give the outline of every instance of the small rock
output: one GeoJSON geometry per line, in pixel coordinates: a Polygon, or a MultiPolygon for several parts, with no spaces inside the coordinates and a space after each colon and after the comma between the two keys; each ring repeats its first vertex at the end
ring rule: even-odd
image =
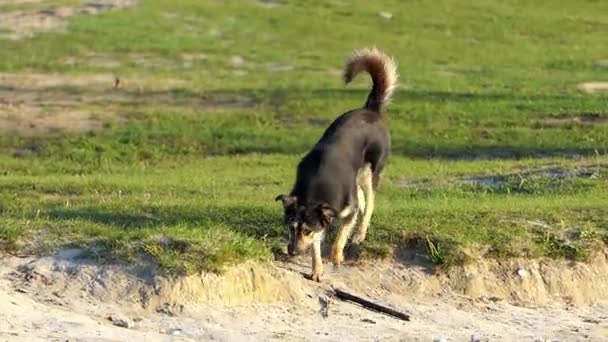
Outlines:
{"type": "Polygon", "coordinates": [[[330,297],[329,297],[325,295],[321,295],[320,297],[319,295],[319,302],[321,306],[320,312],[322,316],[322,317],[327,318],[329,314],[329,308],[331,301],[330,297]]]}
{"type": "Polygon", "coordinates": [[[167,236],[164,236],[160,238],[159,243],[163,248],[169,248],[171,244],[172,240],[171,237],[167,236]]]}
{"type": "Polygon", "coordinates": [[[604,59],[602,60],[598,60],[593,63],[595,66],[600,67],[607,67],[608,69],[608,59],[604,59]]]}
{"type": "Polygon", "coordinates": [[[231,62],[232,66],[237,67],[242,65],[245,63],[244,59],[240,56],[232,56],[231,58],[231,62]]]}
{"type": "Polygon", "coordinates": [[[281,5],[281,3],[280,1],[272,0],[259,0],[258,2],[263,6],[267,8],[273,8],[277,7],[281,5]]]}
{"type": "Polygon", "coordinates": [[[213,37],[219,37],[223,34],[222,33],[219,29],[214,28],[209,31],[209,35],[213,37]]]}
{"type": "Polygon", "coordinates": [[[267,65],[268,69],[273,72],[283,72],[292,71],[296,68],[294,66],[290,65],[284,65],[271,63],[267,65]]]}
{"type": "Polygon", "coordinates": [[[528,272],[526,270],[522,269],[518,269],[517,273],[519,276],[523,278],[528,276],[528,272]]]}
{"type": "Polygon", "coordinates": [[[376,321],[375,321],[371,319],[365,318],[361,320],[363,322],[372,324],[376,324],[376,321]]]}
{"type": "Polygon", "coordinates": [[[174,328],[176,329],[169,329],[166,333],[170,335],[177,335],[181,334],[182,330],[178,328],[174,328]]]}
{"type": "Polygon", "coordinates": [[[393,15],[392,13],[384,11],[381,11],[377,14],[379,14],[379,16],[387,20],[388,20],[392,19],[393,15]]]}
{"type": "Polygon", "coordinates": [[[109,319],[115,326],[117,326],[129,329],[134,327],[134,323],[131,321],[127,319],[117,318],[119,317],[110,316],[109,319]]]}
{"type": "Polygon", "coordinates": [[[583,318],[583,322],[588,323],[595,324],[599,324],[600,322],[601,321],[595,318],[591,318],[587,317],[588,318],[583,318]]]}
{"type": "MultiPolygon", "coordinates": [[[[168,303],[164,303],[164,304],[157,307],[156,310],[157,313],[164,314],[170,316],[176,316],[175,308],[168,303]]],[[[183,306],[179,307],[177,308],[180,309],[183,311],[183,306]]]]}

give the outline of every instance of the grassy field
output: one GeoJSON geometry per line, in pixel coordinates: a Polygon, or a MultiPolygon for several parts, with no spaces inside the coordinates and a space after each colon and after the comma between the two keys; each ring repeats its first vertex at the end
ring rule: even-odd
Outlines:
{"type": "MultiPolygon", "coordinates": [[[[280,206],[272,199],[291,188],[297,159],[310,148],[335,116],[364,102],[370,83],[363,77],[348,88],[341,85],[340,72],[344,58],[354,49],[375,44],[396,57],[402,84],[388,110],[394,150],[378,197],[377,210],[361,257],[387,256],[397,247],[423,246],[437,266],[462,262],[470,255],[500,258],[519,256],[585,259],[590,249],[608,243],[608,115],[606,94],[586,94],[576,88],[581,82],[608,80],[608,57],[604,42],[608,23],[608,2],[568,0],[557,4],[522,1],[379,1],[371,7],[366,1],[274,1],[146,1],[131,8],[110,11],[96,16],[76,15],[68,18],[67,27],[18,40],[0,40],[0,77],[11,76],[0,84],[0,249],[13,253],[46,253],[66,246],[82,246],[99,258],[139,260],[147,254],[171,271],[220,270],[222,266],[247,259],[270,260],[285,245],[280,206]],[[113,75],[122,79],[124,85],[113,89],[113,75]],[[47,119],[31,124],[29,115],[47,119]],[[45,130],[49,122],[63,127],[45,130]]],[[[8,4],[3,11],[33,10],[48,4],[8,4]]]]}

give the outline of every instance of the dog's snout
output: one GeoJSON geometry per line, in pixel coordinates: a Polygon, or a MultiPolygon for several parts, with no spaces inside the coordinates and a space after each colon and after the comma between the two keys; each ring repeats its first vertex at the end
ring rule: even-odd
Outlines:
{"type": "Polygon", "coordinates": [[[288,254],[291,256],[296,256],[300,254],[298,250],[293,244],[289,244],[288,247],[288,254]]]}

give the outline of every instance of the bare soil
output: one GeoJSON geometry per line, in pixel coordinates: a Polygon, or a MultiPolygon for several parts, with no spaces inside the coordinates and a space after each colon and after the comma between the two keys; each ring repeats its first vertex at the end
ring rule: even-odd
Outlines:
{"type": "Polygon", "coordinates": [[[534,128],[546,128],[559,127],[582,126],[600,125],[604,125],[608,124],[608,115],[600,113],[581,113],[576,115],[568,114],[563,114],[552,117],[543,118],[543,119],[534,121],[532,124],[534,128]]]}
{"type": "Polygon", "coordinates": [[[579,90],[580,90],[586,93],[595,93],[608,92],[608,82],[598,81],[594,81],[590,82],[585,82],[578,85],[579,90]]]}
{"type": "Polygon", "coordinates": [[[155,70],[178,70],[192,67],[196,63],[203,63],[208,59],[208,55],[195,53],[186,53],[179,55],[179,58],[173,59],[165,58],[143,53],[121,53],[120,56],[113,54],[89,52],[77,57],[69,57],[62,60],[63,65],[75,66],[79,65],[103,69],[113,70],[125,66],[136,66],[139,68],[155,70]]]}
{"type": "Polygon", "coordinates": [[[247,263],[230,269],[223,275],[199,274],[177,279],[163,276],[153,266],[103,265],[84,257],[81,250],[67,250],[45,258],[5,256],[0,262],[0,338],[10,341],[64,340],[92,341],[165,340],[184,341],[207,340],[230,341],[345,341],[427,341],[443,338],[448,341],[493,340],[518,341],[601,341],[608,333],[608,251],[599,252],[590,264],[549,260],[512,260],[501,262],[479,260],[471,265],[436,274],[415,260],[398,259],[350,265],[337,270],[328,265],[326,278],[319,284],[308,281],[300,273],[308,271],[308,259],[266,265],[247,263]],[[337,285],[409,313],[413,320],[404,322],[331,297],[330,285],[337,285]]]}
{"type": "MultiPolygon", "coordinates": [[[[137,0],[97,0],[92,2],[83,2],[83,4],[75,6],[62,6],[39,9],[24,11],[12,11],[4,13],[0,13],[0,38],[15,40],[29,38],[40,32],[64,29],[69,18],[75,15],[96,15],[111,10],[115,9],[136,6],[137,0]]],[[[27,2],[42,3],[42,1],[9,0],[0,2],[0,4],[18,4],[27,2]]]]}
{"type": "Polygon", "coordinates": [[[0,74],[0,133],[5,132],[23,135],[34,135],[65,132],[83,132],[102,129],[106,123],[119,123],[125,120],[123,110],[139,105],[154,105],[187,107],[196,110],[203,108],[207,111],[229,107],[249,107],[257,102],[253,97],[216,94],[210,95],[200,94],[183,91],[188,88],[188,82],[178,79],[153,79],[117,76],[110,74],[85,74],[79,75],[30,73],[32,74],[0,74]]]}
{"type": "MultiPolygon", "coordinates": [[[[528,180],[545,178],[546,179],[594,179],[604,177],[608,174],[608,165],[602,164],[592,164],[580,165],[568,168],[554,164],[549,164],[538,167],[528,168],[522,168],[515,172],[500,174],[482,174],[443,180],[460,184],[464,184],[481,185],[498,187],[513,179],[519,179],[523,182],[528,180]]],[[[418,187],[431,185],[431,180],[427,178],[425,179],[397,179],[393,182],[398,186],[403,187],[418,187]]]]}

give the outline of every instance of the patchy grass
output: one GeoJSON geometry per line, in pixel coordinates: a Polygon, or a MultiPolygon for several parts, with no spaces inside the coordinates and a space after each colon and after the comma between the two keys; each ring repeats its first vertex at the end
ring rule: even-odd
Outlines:
{"type": "MultiPolygon", "coordinates": [[[[224,264],[237,262],[245,258],[266,259],[284,240],[280,208],[272,199],[289,185],[297,156],[252,154],[244,156],[222,156],[170,162],[152,166],[136,165],[115,166],[109,171],[68,174],[61,170],[31,168],[26,172],[1,170],[5,175],[0,178],[1,228],[4,249],[40,254],[64,246],[83,245],[101,255],[135,259],[140,254],[151,255],[168,269],[183,272],[199,269],[217,270],[224,264]]],[[[415,160],[395,156],[384,180],[376,214],[364,255],[381,256],[389,252],[391,247],[407,245],[412,233],[423,238],[431,260],[439,266],[463,261],[462,250],[470,245],[489,245],[488,255],[496,257],[526,256],[531,257],[547,256],[583,259],[590,243],[606,237],[606,178],[569,180],[578,191],[552,191],[550,182],[535,191],[484,192],[469,185],[445,180],[461,174],[463,170],[479,161],[435,161],[445,166],[428,175],[425,170],[433,161],[415,160]],[[405,173],[412,179],[423,177],[429,181],[422,186],[403,187],[395,180],[405,173]]],[[[503,161],[487,162],[508,172],[534,161],[503,161]]],[[[567,167],[581,161],[550,159],[567,167]]]]}
{"type": "Polygon", "coordinates": [[[416,238],[434,264],[447,266],[467,260],[465,252],[478,245],[488,257],[543,256],[583,260],[591,247],[608,242],[608,170],[605,96],[580,93],[576,87],[579,82],[608,78],[608,68],[597,67],[594,61],[606,58],[603,48],[605,2],[566,1],[557,6],[520,2],[444,1],[431,4],[382,1],[382,9],[394,15],[388,21],[362,0],[345,7],[339,2],[283,2],[269,9],[256,1],[204,2],[185,0],[176,2],[142,1],[137,7],[91,16],[74,16],[69,19],[68,31],[40,33],[28,40],[0,41],[0,72],[39,75],[63,74],[67,84],[0,85],[0,100],[18,102],[48,111],[50,106],[82,111],[103,119],[103,129],[86,132],[57,131],[52,134],[0,134],[0,249],[17,253],[44,253],[67,246],[84,246],[96,257],[140,260],[141,255],[152,257],[168,270],[179,273],[212,270],[247,259],[267,260],[285,244],[279,206],[272,199],[291,187],[297,160],[316,140],[335,116],[364,102],[369,84],[362,80],[346,89],[340,82],[341,61],[354,48],[375,44],[396,56],[403,83],[389,109],[394,152],[382,184],[368,240],[362,248],[362,257],[383,257],[416,238]],[[118,75],[127,85],[114,89],[112,84],[75,82],[100,73],[118,75]]]}

